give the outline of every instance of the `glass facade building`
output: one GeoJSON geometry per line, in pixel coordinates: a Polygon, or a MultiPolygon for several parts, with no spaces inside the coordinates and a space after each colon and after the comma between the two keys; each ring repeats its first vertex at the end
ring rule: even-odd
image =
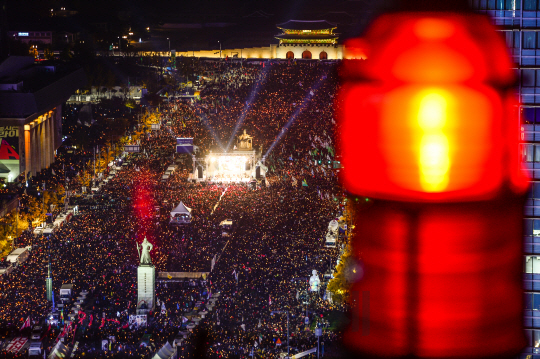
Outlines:
{"type": "Polygon", "coordinates": [[[532,180],[531,186],[524,211],[524,286],[525,290],[524,301],[524,324],[528,340],[527,346],[521,355],[522,359],[540,359],[540,0],[469,0],[471,6],[475,11],[488,15],[503,34],[512,57],[518,78],[518,94],[520,102],[521,137],[520,152],[524,167],[532,180]]]}

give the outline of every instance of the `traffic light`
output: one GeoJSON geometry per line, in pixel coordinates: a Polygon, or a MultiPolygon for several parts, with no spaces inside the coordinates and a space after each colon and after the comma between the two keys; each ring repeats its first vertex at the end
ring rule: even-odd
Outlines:
{"type": "Polygon", "coordinates": [[[485,17],[465,13],[419,12],[397,12],[379,17],[369,28],[364,38],[352,40],[344,45],[353,59],[344,60],[341,69],[343,84],[335,107],[342,127],[340,138],[343,161],[342,179],[348,192],[374,199],[371,208],[356,216],[356,233],[352,244],[353,254],[362,266],[364,275],[351,288],[352,321],[343,341],[352,351],[380,357],[463,358],[492,357],[517,354],[525,343],[522,329],[521,250],[522,207],[527,180],[520,170],[518,153],[519,125],[513,88],[515,82],[508,53],[503,41],[485,17]]]}

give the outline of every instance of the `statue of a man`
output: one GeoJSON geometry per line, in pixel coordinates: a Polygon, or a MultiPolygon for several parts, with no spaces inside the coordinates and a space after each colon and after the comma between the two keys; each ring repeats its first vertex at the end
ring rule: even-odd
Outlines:
{"type": "Polygon", "coordinates": [[[140,258],[140,264],[143,265],[150,265],[152,264],[150,255],[150,251],[153,249],[153,245],[149,242],[148,242],[146,236],[140,246],[137,242],[137,248],[140,258]]]}
{"type": "Polygon", "coordinates": [[[320,280],[316,270],[312,270],[312,275],[310,278],[309,283],[310,287],[310,291],[314,292],[318,292],[320,287],[320,280]]]}

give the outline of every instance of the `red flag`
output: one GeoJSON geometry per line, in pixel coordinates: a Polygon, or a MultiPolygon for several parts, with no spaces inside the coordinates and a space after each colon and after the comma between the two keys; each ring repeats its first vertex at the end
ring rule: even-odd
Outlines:
{"type": "Polygon", "coordinates": [[[273,304],[272,303],[271,297],[269,294],[269,305],[273,304]]]}
{"type": "Polygon", "coordinates": [[[30,316],[28,316],[28,317],[20,329],[21,332],[24,328],[28,327],[31,327],[30,318],[30,316]]]}
{"type": "Polygon", "coordinates": [[[66,325],[64,325],[63,329],[60,335],[59,336],[59,337],[63,337],[66,333],[66,325]]]}

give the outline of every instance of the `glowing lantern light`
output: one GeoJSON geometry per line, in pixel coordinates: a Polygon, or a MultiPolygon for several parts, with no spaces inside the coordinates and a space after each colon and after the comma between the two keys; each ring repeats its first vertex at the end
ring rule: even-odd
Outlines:
{"type": "Polygon", "coordinates": [[[517,151],[518,138],[512,135],[519,129],[516,117],[510,122],[513,78],[506,49],[485,18],[473,15],[418,16],[395,14],[381,17],[371,28],[364,41],[353,40],[351,52],[366,52],[368,60],[344,60],[342,71],[346,80],[340,94],[343,104],[338,110],[343,120],[342,152],[345,171],[344,181],[349,190],[370,196],[417,201],[459,200],[474,200],[492,197],[506,180],[510,180],[517,191],[524,190],[528,181],[519,173],[517,151]]]}
{"type": "Polygon", "coordinates": [[[357,216],[353,253],[363,264],[364,277],[352,287],[352,323],[345,335],[345,344],[354,351],[379,357],[457,358],[491,357],[518,354],[524,343],[521,314],[521,274],[522,270],[521,237],[522,204],[528,181],[519,168],[518,146],[519,124],[515,109],[511,63],[504,44],[486,18],[478,15],[431,12],[406,12],[381,16],[371,25],[364,38],[351,40],[350,53],[340,69],[344,82],[335,105],[341,126],[341,143],[344,185],[349,192],[374,199],[370,209],[357,216]]]}

